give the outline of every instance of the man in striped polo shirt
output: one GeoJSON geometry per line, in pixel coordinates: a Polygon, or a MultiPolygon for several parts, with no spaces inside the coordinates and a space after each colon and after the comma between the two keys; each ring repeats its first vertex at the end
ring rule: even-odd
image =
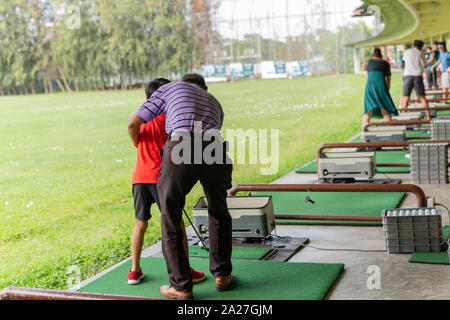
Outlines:
{"type": "Polygon", "coordinates": [[[231,220],[226,201],[227,189],[231,187],[232,164],[226,162],[226,143],[216,140],[222,126],[224,115],[221,105],[214,96],[207,92],[207,88],[202,75],[190,74],[183,77],[183,81],[173,82],[159,88],[137,111],[129,120],[129,129],[133,140],[138,142],[140,125],[154,119],[162,113],[166,115],[166,128],[169,138],[162,151],[162,159],[160,175],[157,186],[157,190],[161,205],[162,248],[169,276],[170,286],[163,286],[159,289],[165,297],[177,299],[192,299],[192,281],[189,263],[183,247],[180,223],[186,195],[199,180],[202,185],[208,202],[209,224],[210,270],[215,277],[217,291],[229,290],[236,280],[231,273],[232,228],[231,220]],[[208,145],[219,142],[222,149],[215,154],[220,160],[213,163],[203,160],[203,154],[208,145]],[[188,149],[184,148],[181,152],[179,146],[188,144],[188,149]],[[181,157],[184,161],[180,162],[172,160],[181,157]],[[211,132],[210,138],[205,138],[211,132]]]}

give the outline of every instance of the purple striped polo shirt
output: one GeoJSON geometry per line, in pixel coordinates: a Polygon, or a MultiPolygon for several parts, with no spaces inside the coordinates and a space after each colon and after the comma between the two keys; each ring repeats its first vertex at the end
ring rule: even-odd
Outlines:
{"type": "Polygon", "coordinates": [[[221,105],[214,96],[198,86],[187,82],[178,81],[172,82],[161,87],[156,91],[152,95],[136,112],[145,122],[149,122],[162,113],[166,115],[166,131],[169,135],[176,130],[184,130],[190,132],[194,132],[194,122],[202,122],[202,132],[212,129],[220,130],[223,123],[224,114],[221,105]]]}

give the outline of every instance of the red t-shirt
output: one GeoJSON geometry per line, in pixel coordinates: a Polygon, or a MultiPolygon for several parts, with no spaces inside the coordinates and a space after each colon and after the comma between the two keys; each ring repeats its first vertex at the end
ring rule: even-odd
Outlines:
{"type": "Polygon", "coordinates": [[[165,130],[165,117],[163,113],[153,120],[141,126],[139,136],[136,167],[132,179],[132,184],[143,183],[156,184],[160,173],[161,159],[160,152],[168,138],[168,135],[165,130]]]}

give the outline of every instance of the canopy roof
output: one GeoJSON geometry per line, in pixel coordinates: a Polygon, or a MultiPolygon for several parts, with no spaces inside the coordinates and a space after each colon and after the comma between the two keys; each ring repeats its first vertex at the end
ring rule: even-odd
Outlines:
{"type": "Polygon", "coordinates": [[[370,39],[351,44],[354,47],[380,46],[385,45],[401,44],[411,42],[416,39],[429,40],[443,33],[450,32],[450,0],[363,0],[363,2],[369,5],[377,5],[380,9],[382,19],[383,18],[385,26],[384,30],[374,37],[370,39]]]}

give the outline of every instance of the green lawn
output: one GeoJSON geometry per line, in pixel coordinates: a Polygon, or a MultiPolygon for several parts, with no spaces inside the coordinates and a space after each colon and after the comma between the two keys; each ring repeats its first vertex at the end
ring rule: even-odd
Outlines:
{"type": "MultiPolygon", "coordinates": [[[[135,162],[136,152],[127,134],[127,119],[145,99],[143,89],[130,92],[98,92],[10,97],[0,97],[0,289],[10,285],[66,289],[67,268],[72,265],[80,267],[82,280],[129,256],[129,245],[134,223],[134,215],[130,181],[135,162]]],[[[222,103],[225,113],[224,128],[259,129],[280,129],[280,169],[276,175],[261,176],[257,165],[249,166],[237,165],[233,174],[233,183],[268,183],[314,158],[317,145],[326,142],[341,142],[358,133],[363,108],[364,76],[347,75],[342,76],[239,82],[210,85],[210,90],[222,103]]],[[[144,245],[151,245],[160,239],[160,216],[158,210],[154,210],[144,245]]],[[[187,199],[188,212],[203,191],[197,185],[187,199]]],[[[396,75],[393,80],[393,97],[397,102],[400,91],[400,78],[396,75]]]]}

